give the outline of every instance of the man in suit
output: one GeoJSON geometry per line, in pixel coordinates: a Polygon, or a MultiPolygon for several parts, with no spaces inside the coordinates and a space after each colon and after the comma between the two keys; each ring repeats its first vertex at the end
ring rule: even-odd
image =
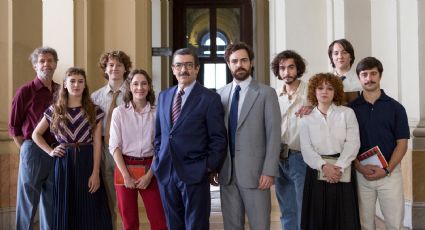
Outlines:
{"type": "Polygon", "coordinates": [[[278,99],[275,90],[268,86],[259,83],[251,77],[254,55],[251,47],[244,43],[236,43],[228,46],[225,52],[225,59],[233,77],[233,82],[218,90],[225,112],[225,122],[227,123],[229,140],[229,150],[219,174],[219,182],[221,186],[221,202],[225,229],[244,229],[245,213],[247,213],[250,229],[255,230],[270,230],[271,195],[270,188],[274,182],[274,177],[278,175],[278,170],[281,130],[280,126],[281,122],[278,99]]]}
{"type": "Polygon", "coordinates": [[[155,159],[152,168],[157,179],[169,229],[209,229],[210,199],[209,174],[213,173],[220,167],[225,156],[227,145],[227,136],[224,124],[224,114],[219,95],[199,84],[196,80],[199,69],[199,61],[197,55],[189,49],[185,48],[176,51],[173,55],[172,71],[178,81],[178,85],[162,91],[159,95],[156,120],[155,148],[155,159]]]}

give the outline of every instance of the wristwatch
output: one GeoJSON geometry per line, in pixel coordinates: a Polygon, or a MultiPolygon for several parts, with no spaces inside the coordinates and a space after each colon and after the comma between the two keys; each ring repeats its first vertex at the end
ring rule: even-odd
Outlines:
{"type": "Polygon", "coordinates": [[[391,175],[390,171],[386,168],[382,168],[385,170],[386,174],[386,176],[390,176],[391,175]]]}

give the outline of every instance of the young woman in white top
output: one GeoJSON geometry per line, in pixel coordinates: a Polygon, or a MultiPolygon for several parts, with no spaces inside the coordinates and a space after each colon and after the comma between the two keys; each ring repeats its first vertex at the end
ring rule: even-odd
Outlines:
{"type": "Polygon", "coordinates": [[[116,163],[115,174],[115,186],[119,211],[123,221],[124,229],[139,230],[139,224],[137,197],[139,192],[143,200],[147,215],[149,221],[152,229],[158,230],[167,229],[166,221],[157,183],[150,166],[153,160],[154,150],[153,144],[155,127],[155,107],[154,109],[155,96],[152,85],[152,81],[147,72],[141,69],[132,70],[128,77],[127,82],[129,88],[124,95],[124,104],[114,109],[112,116],[110,134],[109,149],[116,163]],[[140,178],[136,178],[135,174],[132,175],[130,168],[143,168],[145,172],[140,178]],[[124,184],[118,184],[118,179],[121,174],[124,184]]]}
{"type": "Polygon", "coordinates": [[[301,150],[304,160],[308,165],[305,179],[302,214],[302,229],[329,230],[336,229],[360,229],[357,199],[354,174],[352,173],[347,183],[345,173],[351,173],[351,165],[358,153],[360,143],[358,125],[354,111],[350,108],[342,106],[344,96],[342,80],[330,73],[318,73],[309,80],[308,99],[315,107],[310,115],[302,117],[300,125],[300,134],[301,150]],[[327,159],[333,158],[334,162],[328,164],[327,159]],[[322,179],[317,175],[322,173],[322,179]]]}

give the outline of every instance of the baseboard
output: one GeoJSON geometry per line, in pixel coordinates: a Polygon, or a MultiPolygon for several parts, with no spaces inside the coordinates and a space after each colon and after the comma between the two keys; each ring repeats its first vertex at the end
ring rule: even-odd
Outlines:
{"type": "Polygon", "coordinates": [[[4,230],[15,229],[15,207],[9,207],[5,208],[0,208],[0,230],[4,230]]]}

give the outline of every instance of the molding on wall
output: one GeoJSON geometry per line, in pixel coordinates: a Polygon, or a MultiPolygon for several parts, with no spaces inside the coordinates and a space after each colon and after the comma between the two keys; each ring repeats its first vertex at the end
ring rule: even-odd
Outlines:
{"type": "Polygon", "coordinates": [[[425,229],[425,202],[413,202],[413,205],[411,206],[412,218],[412,225],[413,229],[425,229]]]}

